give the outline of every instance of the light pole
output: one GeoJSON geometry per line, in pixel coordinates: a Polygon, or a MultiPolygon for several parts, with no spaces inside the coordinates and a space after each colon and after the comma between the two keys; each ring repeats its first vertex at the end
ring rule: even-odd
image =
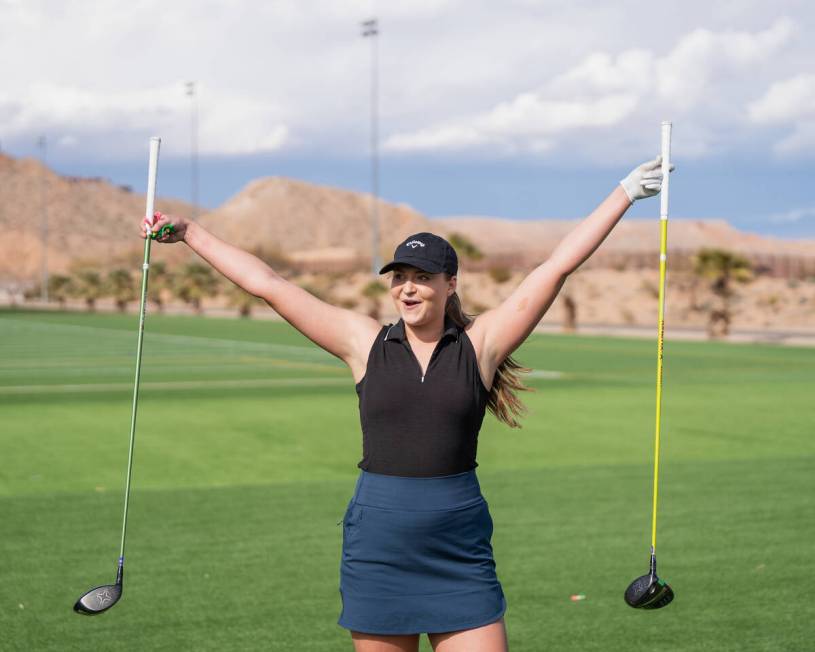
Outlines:
{"type": "Polygon", "coordinates": [[[48,235],[47,194],[47,171],[46,164],[47,144],[46,135],[41,135],[38,140],[37,143],[41,151],[42,172],[41,177],[41,227],[42,243],[41,276],[41,300],[46,303],[49,301],[48,286],[48,264],[47,257],[48,235]]]}
{"type": "Polygon", "coordinates": [[[197,219],[198,199],[198,125],[196,85],[194,81],[186,82],[186,94],[190,99],[190,154],[191,176],[191,192],[192,214],[193,219],[197,219]]]}
{"type": "Polygon", "coordinates": [[[378,133],[378,49],[377,44],[379,31],[377,18],[372,18],[361,23],[362,27],[362,34],[364,38],[370,37],[371,43],[371,159],[372,195],[371,228],[372,236],[372,274],[376,277],[381,266],[379,251],[379,231],[378,208],[379,174],[378,133]]]}

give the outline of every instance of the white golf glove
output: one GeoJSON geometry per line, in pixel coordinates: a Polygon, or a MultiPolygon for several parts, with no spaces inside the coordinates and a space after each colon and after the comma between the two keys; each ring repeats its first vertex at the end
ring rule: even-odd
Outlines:
{"type": "MultiPolygon", "coordinates": [[[[662,183],[663,175],[661,170],[662,158],[660,154],[655,159],[642,164],[637,167],[627,176],[620,183],[629,199],[632,203],[636,200],[656,195],[660,192],[662,183]]],[[[675,166],[671,165],[670,170],[672,172],[675,166]]]]}

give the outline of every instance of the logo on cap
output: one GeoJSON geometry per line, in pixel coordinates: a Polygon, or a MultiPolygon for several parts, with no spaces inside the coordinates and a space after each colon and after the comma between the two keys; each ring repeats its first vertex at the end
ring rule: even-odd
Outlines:
{"type": "Polygon", "coordinates": [[[408,246],[414,249],[417,247],[415,246],[420,246],[425,247],[425,245],[423,242],[416,240],[412,240],[409,242],[405,243],[405,246],[408,246]]]}

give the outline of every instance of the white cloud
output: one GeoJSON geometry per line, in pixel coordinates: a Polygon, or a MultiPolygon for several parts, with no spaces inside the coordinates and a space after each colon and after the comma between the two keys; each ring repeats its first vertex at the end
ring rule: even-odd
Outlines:
{"type": "Polygon", "coordinates": [[[484,112],[462,116],[427,128],[396,133],[385,141],[385,147],[396,152],[446,149],[453,150],[485,145],[507,147],[541,153],[573,150],[574,138],[582,138],[584,148],[592,148],[591,135],[600,129],[609,143],[594,150],[594,157],[630,155],[630,151],[651,147],[651,132],[644,132],[642,127],[666,117],[679,117],[687,126],[678,153],[692,157],[706,156],[721,145],[717,127],[743,121],[738,101],[722,102],[718,99],[725,89],[733,99],[749,91],[742,80],[761,62],[768,60],[785,45],[795,32],[792,22],[784,16],[765,29],[754,32],[695,30],[678,38],[674,47],[664,55],[642,48],[632,48],[613,55],[607,52],[593,52],[576,65],[557,75],[536,90],[522,92],[484,112]],[[627,134],[627,147],[620,148],[620,134],[627,134]],[[536,138],[545,136],[545,146],[541,149],[536,138]]]}
{"type": "Polygon", "coordinates": [[[653,86],[654,68],[654,58],[650,51],[639,49],[631,49],[621,53],[616,57],[604,52],[592,53],[577,66],[555,77],[549,86],[550,91],[562,95],[584,94],[588,88],[599,92],[645,92],[653,86]]]}
{"type": "Polygon", "coordinates": [[[773,149],[775,153],[783,157],[794,156],[807,156],[812,159],[815,149],[815,118],[808,121],[803,121],[796,125],[792,132],[787,135],[773,145],[773,149]]]}
{"type": "MultiPolygon", "coordinates": [[[[162,133],[167,152],[185,153],[189,140],[189,105],[180,82],[194,78],[200,85],[200,148],[203,153],[237,155],[284,149],[357,156],[367,153],[370,40],[360,38],[359,21],[376,14],[380,19],[380,134],[391,152],[478,151],[488,156],[523,151],[552,160],[613,161],[651,154],[655,139],[649,127],[668,117],[676,120],[677,156],[699,156],[746,147],[769,147],[771,122],[752,120],[745,108],[781,77],[803,76],[814,51],[782,14],[794,12],[804,34],[807,26],[794,0],[772,4],[746,0],[739,11],[697,0],[668,0],[646,14],[634,0],[613,3],[582,0],[513,0],[497,4],[482,0],[426,0],[398,3],[369,0],[281,0],[271,3],[237,0],[112,1],[89,4],[84,0],[44,0],[36,3],[0,1],[0,60],[8,61],[0,94],[0,136],[5,147],[31,148],[38,134],[47,132],[52,143],[70,135],[76,156],[128,156],[129,143],[141,143],[145,134],[162,133]]],[[[791,150],[811,133],[803,117],[776,147],[777,151],[791,150]]]]}
{"type": "Polygon", "coordinates": [[[78,138],[70,134],[67,134],[60,137],[57,142],[57,146],[68,148],[78,146],[79,142],[78,138]]]}
{"type": "Polygon", "coordinates": [[[501,104],[487,114],[475,121],[481,128],[494,133],[520,136],[545,134],[550,135],[571,129],[614,125],[631,113],[637,102],[637,98],[632,95],[616,94],[601,97],[591,102],[575,100],[547,100],[533,93],[523,93],[510,102],[501,104]]]}
{"type": "Polygon", "coordinates": [[[486,113],[474,116],[457,124],[444,125],[405,135],[396,135],[387,139],[384,144],[385,149],[396,151],[411,151],[427,149],[459,149],[467,147],[490,145],[512,150],[525,149],[541,153],[553,147],[551,137],[568,130],[593,127],[603,127],[616,123],[632,111],[636,103],[636,98],[622,94],[610,95],[591,102],[552,100],[545,100],[533,93],[523,93],[509,102],[503,103],[486,113]]]}
{"type": "Polygon", "coordinates": [[[754,124],[786,127],[790,130],[773,145],[774,152],[781,156],[811,155],[815,147],[815,74],[801,74],[772,84],[763,97],[751,103],[748,109],[748,116],[754,124]]]}
{"type": "Polygon", "coordinates": [[[803,74],[772,84],[764,96],[752,103],[748,109],[748,114],[751,120],[757,123],[789,123],[803,117],[815,116],[815,74],[803,74]]]}
{"type": "Polygon", "coordinates": [[[790,19],[782,17],[767,29],[755,33],[730,31],[717,33],[707,29],[697,29],[681,38],[675,48],[666,56],[657,62],[657,91],[663,99],[680,108],[689,109],[705,101],[708,94],[717,92],[716,83],[734,74],[749,72],[751,65],[770,57],[787,42],[794,32],[794,25],[790,19]]]}
{"type": "MultiPolygon", "coordinates": [[[[184,94],[182,81],[163,86],[120,92],[115,94],[47,83],[32,84],[27,95],[13,98],[0,96],[0,114],[5,114],[4,129],[6,137],[19,137],[45,130],[53,132],[58,143],[65,146],[73,146],[82,142],[83,146],[100,145],[99,140],[109,142],[109,134],[119,132],[139,142],[147,135],[161,135],[165,133],[189,133],[190,100],[184,94]]],[[[289,131],[287,125],[274,118],[281,111],[269,102],[223,94],[214,96],[204,87],[205,111],[199,111],[199,137],[202,154],[243,154],[277,150],[287,143],[289,131]]],[[[170,153],[185,151],[189,140],[176,138],[169,146],[170,153]]]]}
{"type": "Polygon", "coordinates": [[[490,142],[489,137],[472,126],[464,125],[451,125],[422,130],[406,135],[396,135],[386,139],[385,148],[397,151],[415,151],[431,149],[435,150],[442,149],[457,149],[474,146],[484,145],[490,142]]]}
{"type": "Polygon", "coordinates": [[[784,224],[797,223],[807,220],[815,220],[815,206],[809,206],[811,207],[798,208],[787,211],[786,212],[773,214],[770,218],[771,222],[784,224]]]}

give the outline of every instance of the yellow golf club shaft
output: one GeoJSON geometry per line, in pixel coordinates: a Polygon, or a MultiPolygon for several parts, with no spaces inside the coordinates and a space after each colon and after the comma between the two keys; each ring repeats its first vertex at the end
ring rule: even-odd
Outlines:
{"type": "Polygon", "coordinates": [[[655,554],[656,542],[659,466],[660,448],[660,434],[663,357],[665,290],[666,267],[667,257],[667,237],[670,159],[671,131],[672,123],[666,121],[661,124],[661,138],[662,170],[663,176],[661,189],[660,220],[660,270],[659,293],[658,335],[656,406],[655,449],[653,491],[652,535],[651,552],[655,554]]]}

